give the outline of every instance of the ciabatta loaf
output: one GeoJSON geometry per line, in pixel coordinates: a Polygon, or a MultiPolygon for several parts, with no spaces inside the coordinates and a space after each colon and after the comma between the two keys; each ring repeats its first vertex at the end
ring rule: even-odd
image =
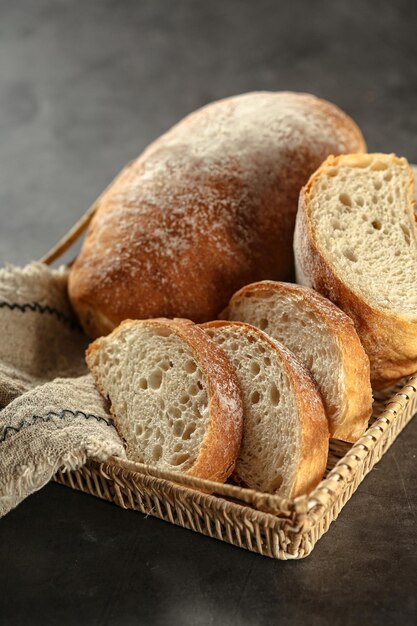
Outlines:
{"type": "Polygon", "coordinates": [[[293,271],[292,239],[299,192],[311,174],[329,154],[365,151],[363,137],[354,122],[336,106],[310,95],[286,92],[276,93],[261,92],[245,94],[210,104],[185,118],[154,143],[136,160],[126,167],[101,197],[81,251],[71,269],[68,293],[86,333],[93,337],[107,333],[125,318],[140,319],[160,317],[186,317],[198,323],[216,318],[234,292],[244,284],[266,278],[287,280],[293,271]]]}
{"type": "Polygon", "coordinates": [[[406,160],[392,155],[379,154],[353,155],[331,157],[317,170],[301,193],[294,239],[294,247],[298,282],[312,287],[334,302],[352,318],[363,345],[370,359],[372,381],[375,387],[383,387],[417,370],[417,236],[414,215],[413,174],[406,160]]]}
{"type": "Polygon", "coordinates": [[[223,349],[236,370],[243,394],[244,424],[242,445],[235,469],[235,475],[239,481],[250,488],[278,494],[284,497],[294,497],[310,491],[321,479],[325,470],[328,453],[329,431],[321,398],[309,374],[292,353],[257,328],[243,323],[216,321],[201,326],[223,349]]]}
{"type": "Polygon", "coordinates": [[[233,470],[240,446],[242,434],[242,405],[240,388],[234,371],[222,350],[197,326],[188,321],[156,319],[143,321],[126,321],[106,337],[95,341],[87,350],[87,362],[97,386],[103,395],[109,399],[116,426],[126,442],[128,457],[132,460],[217,481],[224,481],[233,470]]]}
{"type": "Polygon", "coordinates": [[[232,298],[224,314],[227,319],[243,321],[262,329],[269,335],[282,343],[296,355],[310,372],[317,383],[323,399],[329,423],[330,435],[334,438],[355,442],[366,430],[372,410],[372,394],[370,380],[369,360],[362,346],[351,319],[330,301],[311,289],[293,284],[269,281],[264,281],[248,285],[236,293],[232,298]]]}

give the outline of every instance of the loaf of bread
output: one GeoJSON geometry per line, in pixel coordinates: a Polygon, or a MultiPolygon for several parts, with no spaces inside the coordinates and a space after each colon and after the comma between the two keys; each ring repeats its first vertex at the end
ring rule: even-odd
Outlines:
{"type": "Polygon", "coordinates": [[[132,460],[217,481],[225,481],[234,469],[242,438],[242,404],[240,387],[235,372],[222,351],[201,328],[184,320],[155,319],[143,321],[126,321],[108,336],[97,340],[87,349],[87,363],[99,390],[109,399],[116,426],[126,443],[128,457],[132,460]]]}
{"type": "Polygon", "coordinates": [[[72,267],[69,282],[69,292],[73,305],[86,332],[93,337],[108,333],[126,318],[185,317],[200,323],[215,318],[235,291],[247,283],[262,279],[289,279],[293,270],[292,238],[299,191],[310,175],[329,154],[365,151],[365,145],[361,133],[353,121],[336,106],[307,94],[262,92],[246,94],[213,103],[188,116],[145,150],[143,154],[124,169],[100,199],[81,251],[72,267]]]}
{"type": "Polygon", "coordinates": [[[283,346],[255,327],[237,322],[214,321],[202,325],[211,338],[219,344],[236,370],[243,394],[244,420],[242,444],[236,465],[234,476],[241,484],[260,491],[274,493],[283,497],[295,497],[313,489],[322,478],[326,467],[329,438],[328,424],[319,392],[309,374],[296,357],[283,346]]]}
{"type": "Polygon", "coordinates": [[[294,247],[298,282],[314,288],[335,303],[351,317],[370,360],[372,383],[377,388],[382,388],[417,370],[417,235],[414,215],[413,174],[406,160],[392,155],[377,154],[329,157],[313,175],[301,193],[294,239],[294,247]]]}
{"type": "Polygon", "coordinates": [[[330,301],[311,289],[293,284],[270,281],[263,281],[245,286],[232,297],[224,314],[225,318],[249,323],[263,330],[269,335],[283,344],[296,355],[311,373],[317,384],[321,393],[329,422],[330,435],[334,438],[352,442],[356,441],[366,430],[372,411],[372,392],[370,382],[369,360],[362,346],[351,319],[330,301]]]}

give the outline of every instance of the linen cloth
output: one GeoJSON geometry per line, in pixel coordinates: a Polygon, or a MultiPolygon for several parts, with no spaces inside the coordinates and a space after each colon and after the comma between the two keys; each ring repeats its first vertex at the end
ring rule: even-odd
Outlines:
{"type": "Polygon", "coordinates": [[[123,443],[113,425],[106,402],[96,389],[86,367],[84,355],[88,340],[79,325],[71,308],[67,293],[68,270],[64,267],[54,270],[40,263],[33,263],[23,268],[8,266],[0,271],[0,518],[29,495],[49,482],[58,470],[74,470],[91,459],[102,461],[112,456],[125,457],[123,443]]]}

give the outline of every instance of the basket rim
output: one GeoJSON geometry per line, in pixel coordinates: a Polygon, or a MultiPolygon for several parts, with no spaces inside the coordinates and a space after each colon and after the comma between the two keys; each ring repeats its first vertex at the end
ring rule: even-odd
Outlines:
{"type": "Polygon", "coordinates": [[[294,499],[290,499],[226,483],[220,483],[167,470],[117,457],[113,457],[100,463],[101,471],[113,473],[118,468],[133,474],[145,475],[169,481],[189,490],[198,490],[228,499],[253,508],[258,511],[286,519],[293,519],[294,531],[302,532],[319,522],[328,509],[329,505],[352,481],[358,470],[365,462],[380,441],[392,427],[404,411],[417,391],[417,373],[410,377],[404,385],[386,401],[384,409],[362,436],[346,453],[329,472],[325,478],[310,492],[294,499]]]}

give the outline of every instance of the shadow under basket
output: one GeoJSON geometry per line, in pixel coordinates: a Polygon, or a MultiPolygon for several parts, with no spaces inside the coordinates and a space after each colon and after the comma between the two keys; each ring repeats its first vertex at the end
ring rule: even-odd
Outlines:
{"type": "Polygon", "coordinates": [[[413,375],[403,386],[399,385],[387,392],[377,394],[374,404],[374,411],[366,433],[354,445],[335,440],[330,441],[328,463],[325,476],[318,486],[310,493],[291,500],[228,484],[221,484],[120,459],[114,459],[101,463],[91,462],[75,472],[60,472],[54,477],[57,482],[110,501],[121,507],[132,509],[266,556],[278,559],[299,559],[307,556],[353,494],[365,476],[381,458],[417,410],[417,375],[413,375]]]}

